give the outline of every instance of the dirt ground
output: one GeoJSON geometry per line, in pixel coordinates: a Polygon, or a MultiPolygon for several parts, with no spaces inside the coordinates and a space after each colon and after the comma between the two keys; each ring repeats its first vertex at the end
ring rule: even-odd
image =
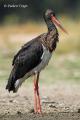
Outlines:
{"type": "Polygon", "coordinates": [[[17,114],[13,116],[9,115],[2,116],[1,115],[0,120],[80,120],[80,114],[78,113],[49,113],[41,115],[29,114],[31,113],[27,114],[29,113],[26,114],[18,115],[17,114]]]}
{"type": "Polygon", "coordinates": [[[4,85],[0,87],[0,120],[80,120],[80,86],[79,84],[71,83],[66,83],[63,81],[64,82],[59,82],[52,84],[54,85],[49,85],[41,84],[40,87],[40,94],[41,98],[42,110],[43,111],[42,115],[34,114],[33,111],[34,102],[33,97],[34,99],[33,92],[33,87],[31,83],[31,85],[27,85],[27,84],[22,86],[16,94],[10,93],[8,93],[5,89],[4,85]]]}

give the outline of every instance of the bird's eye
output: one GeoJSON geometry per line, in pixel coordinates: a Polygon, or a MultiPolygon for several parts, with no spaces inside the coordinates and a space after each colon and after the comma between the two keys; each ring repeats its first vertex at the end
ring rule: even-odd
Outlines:
{"type": "Polygon", "coordinates": [[[55,13],[52,12],[51,15],[54,16],[55,16],[55,13]]]}
{"type": "Polygon", "coordinates": [[[53,13],[51,13],[50,16],[53,16],[53,13]]]}

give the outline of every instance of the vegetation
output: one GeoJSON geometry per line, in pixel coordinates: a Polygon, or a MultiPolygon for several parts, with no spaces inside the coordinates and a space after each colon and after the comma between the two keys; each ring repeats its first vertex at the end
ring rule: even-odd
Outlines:
{"type": "MultiPolygon", "coordinates": [[[[79,41],[80,35],[80,22],[78,21],[74,21],[70,19],[65,17],[61,17],[60,22],[65,25],[62,26],[65,26],[69,34],[70,35],[66,35],[59,30],[60,35],[60,39],[56,50],[54,53],[52,58],[49,64],[45,70],[41,73],[41,83],[44,82],[49,83],[53,83],[57,80],[78,81],[76,82],[80,81],[80,39],[79,41]]],[[[3,82],[7,80],[10,73],[12,67],[11,65],[12,59],[14,55],[23,44],[32,38],[46,31],[47,31],[46,26],[44,23],[40,23],[38,24],[34,22],[30,22],[25,24],[19,25],[4,26],[0,27],[0,81],[3,82]]],[[[31,81],[30,79],[28,82],[31,81]]]]}
{"type": "MultiPolygon", "coordinates": [[[[9,54],[9,56],[16,52],[24,43],[37,36],[41,34],[42,33],[47,32],[47,29],[46,24],[42,23],[37,23],[30,21],[32,22],[25,23],[27,24],[15,25],[17,24],[13,25],[5,26],[0,27],[0,34],[1,32],[0,38],[1,36],[0,43],[0,49],[2,50],[3,54],[9,54]]],[[[60,38],[58,46],[56,52],[58,54],[73,53],[77,52],[80,53],[80,39],[79,41],[80,35],[80,26],[79,28],[80,24],[80,21],[74,21],[71,19],[67,17],[63,16],[60,18],[58,17],[60,20],[62,24],[66,29],[68,31],[68,35],[65,34],[59,29],[58,28],[59,32],[59,36],[60,38]]]]}
{"type": "MultiPolygon", "coordinates": [[[[54,53],[52,58],[50,62],[49,61],[49,65],[41,72],[40,81],[40,83],[46,83],[51,84],[59,80],[59,81],[63,81],[67,80],[69,82],[71,81],[80,82],[80,58],[79,54],[70,54],[62,55],[58,55],[55,53],[54,53]]],[[[10,72],[12,68],[11,63],[12,62],[12,58],[9,57],[5,57],[0,55],[0,79],[1,83],[0,81],[1,84],[7,82],[7,80],[9,76],[10,72]]],[[[29,83],[31,82],[31,78],[30,77],[28,81],[25,82],[29,83]]]]}
{"type": "Polygon", "coordinates": [[[10,18],[13,22],[19,23],[23,23],[27,21],[27,20],[38,19],[38,20],[42,19],[42,15],[44,11],[48,8],[52,8],[57,14],[66,14],[75,19],[76,18],[80,17],[80,0],[56,0],[58,1],[54,0],[38,0],[32,1],[34,0],[0,0],[0,21],[1,23],[10,22],[10,18]],[[17,7],[11,8],[5,7],[4,9],[4,4],[9,5],[7,4],[15,5],[19,4],[28,5],[28,7],[24,8],[20,7],[16,8],[17,7]]]}
{"type": "Polygon", "coordinates": [[[63,25],[67,30],[69,34],[67,35],[66,35],[59,30],[60,36],[60,40],[58,44],[57,48],[50,62],[45,71],[42,72],[41,78],[42,82],[46,82],[46,81],[51,83],[56,80],[73,80],[77,81],[80,80],[80,0],[34,0],[0,0],[0,78],[1,82],[7,80],[12,67],[11,64],[12,59],[14,55],[23,44],[40,34],[46,32],[47,30],[46,26],[43,21],[43,17],[42,16],[44,11],[48,8],[49,8],[53,9],[56,13],[58,17],[63,25]],[[7,6],[8,4],[15,5],[23,4],[24,5],[28,5],[28,7],[24,8],[18,7],[17,9],[16,7],[12,8],[4,7],[5,3],[7,6]]]}

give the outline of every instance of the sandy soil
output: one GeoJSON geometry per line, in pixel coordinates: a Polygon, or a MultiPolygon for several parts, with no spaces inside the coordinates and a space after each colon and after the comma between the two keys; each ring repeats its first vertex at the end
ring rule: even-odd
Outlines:
{"type": "Polygon", "coordinates": [[[44,84],[40,86],[40,92],[42,107],[43,114],[41,115],[35,115],[33,112],[33,104],[34,106],[33,99],[33,87],[32,85],[27,86],[27,83],[25,87],[24,85],[19,89],[18,93],[14,94],[13,93],[9,93],[6,91],[4,86],[1,86],[0,89],[0,120],[38,120],[57,120],[80,120],[80,85],[78,84],[59,82],[57,83],[52,84],[54,85],[44,85],[44,84]]]}
{"type": "Polygon", "coordinates": [[[80,120],[80,114],[78,113],[49,113],[41,115],[29,114],[31,113],[27,114],[23,114],[17,115],[18,114],[14,115],[11,115],[13,116],[9,115],[2,116],[1,115],[0,120],[80,120]]]}

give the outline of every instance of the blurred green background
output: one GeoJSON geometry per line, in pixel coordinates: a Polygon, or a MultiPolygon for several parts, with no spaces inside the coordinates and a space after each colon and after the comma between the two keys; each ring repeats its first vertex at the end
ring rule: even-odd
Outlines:
{"type": "Polygon", "coordinates": [[[47,28],[45,22],[44,24],[43,16],[43,12],[48,8],[50,8],[54,10],[58,19],[60,20],[62,24],[66,29],[68,31],[69,35],[66,35],[59,30],[59,42],[56,50],[53,54],[53,56],[49,64],[46,68],[41,74],[41,83],[53,83],[58,80],[63,80],[79,82],[80,80],[80,0],[0,0],[0,81],[3,82],[7,81],[9,75],[12,68],[12,66],[11,64],[13,56],[15,55],[22,45],[38,35],[39,35],[42,33],[47,32],[47,28]],[[17,5],[21,4],[23,5],[27,5],[29,6],[25,8],[21,7],[16,7],[12,8],[4,7],[5,3],[7,5],[17,5]]]}

